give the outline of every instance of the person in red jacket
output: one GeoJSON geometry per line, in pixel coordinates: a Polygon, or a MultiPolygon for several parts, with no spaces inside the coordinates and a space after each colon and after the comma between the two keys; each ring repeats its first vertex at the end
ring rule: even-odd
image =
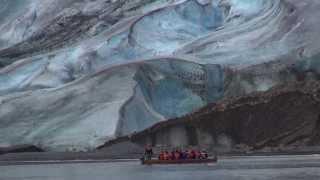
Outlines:
{"type": "Polygon", "coordinates": [[[191,159],[196,159],[196,152],[193,150],[191,150],[191,159]]]}
{"type": "Polygon", "coordinates": [[[161,151],[158,157],[159,160],[165,160],[164,157],[164,151],[161,151]]]}

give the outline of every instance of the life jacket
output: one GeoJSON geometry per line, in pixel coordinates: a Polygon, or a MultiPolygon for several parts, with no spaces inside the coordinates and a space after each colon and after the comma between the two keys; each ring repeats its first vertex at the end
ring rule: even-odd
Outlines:
{"type": "Polygon", "coordinates": [[[169,155],[166,151],[163,156],[164,156],[164,160],[169,160],[169,155]]]}
{"type": "Polygon", "coordinates": [[[191,159],[196,159],[196,154],[194,150],[192,150],[191,153],[191,159]]]}
{"type": "Polygon", "coordinates": [[[159,155],[159,160],[165,160],[164,157],[164,153],[162,151],[159,155]]]}
{"type": "Polygon", "coordinates": [[[188,152],[182,152],[182,158],[184,159],[188,159],[188,152]]]}
{"type": "Polygon", "coordinates": [[[200,151],[195,151],[195,157],[196,159],[200,159],[201,158],[201,154],[200,151]]]}
{"type": "Polygon", "coordinates": [[[175,152],[171,152],[170,155],[170,160],[175,160],[175,152]]]}
{"type": "Polygon", "coordinates": [[[178,152],[176,152],[175,151],[174,156],[176,160],[180,159],[180,153],[178,152]]]}

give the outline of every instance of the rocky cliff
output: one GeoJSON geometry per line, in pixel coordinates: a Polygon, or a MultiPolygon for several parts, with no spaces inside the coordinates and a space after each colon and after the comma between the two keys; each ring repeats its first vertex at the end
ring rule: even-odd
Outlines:
{"type": "Polygon", "coordinates": [[[128,137],[124,137],[107,144],[105,146],[125,141],[129,141],[139,144],[151,144],[157,147],[187,147],[192,146],[209,149],[220,150],[226,152],[238,150],[243,152],[248,151],[275,148],[282,150],[298,147],[304,147],[320,145],[320,138],[319,134],[320,130],[320,84],[316,81],[305,83],[296,83],[284,86],[277,87],[263,93],[255,93],[243,97],[231,98],[206,106],[198,111],[183,117],[166,121],[157,124],[152,127],[128,137]]]}

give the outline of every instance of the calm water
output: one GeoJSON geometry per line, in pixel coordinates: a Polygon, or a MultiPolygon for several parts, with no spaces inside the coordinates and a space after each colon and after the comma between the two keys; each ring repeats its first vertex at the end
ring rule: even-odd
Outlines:
{"type": "Polygon", "coordinates": [[[295,156],[293,157],[260,157],[224,159],[220,161],[218,165],[181,165],[177,166],[173,165],[167,166],[160,165],[154,166],[143,166],[136,162],[99,163],[67,164],[35,165],[0,166],[0,179],[17,180],[101,180],[147,180],[151,179],[158,180],[289,180],[293,179],[320,180],[320,158],[317,156],[295,156]]]}

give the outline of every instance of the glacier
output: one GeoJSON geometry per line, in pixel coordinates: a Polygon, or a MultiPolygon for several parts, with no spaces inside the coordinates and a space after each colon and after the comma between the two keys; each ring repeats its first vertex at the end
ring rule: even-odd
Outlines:
{"type": "MultiPolygon", "coordinates": [[[[318,58],[320,44],[318,19],[320,3],[315,0],[304,2],[296,0],[154,0],[92,0],[0,0],[0,146],[6,146],[24,144],[33,144],[47,150],[62,151],[84,151],[93,149],[107,141],[116,137],[140,131],[164,120],[185,115],[222,98],[246,94],[257,91],[265,91],[277,85],[298,79],[296,73],[311,71],[315,74],[319,73],[318,58]]],[[[316,74],[310,78],[318,78],[316,74]]]]}
{"type": "Polygon", "coordinates": [[[161,61],[151,61],[141,64],[132,64],[128,66],[121,66],[111,69],[107,69],[87,77],[82,78],[62,87],[50,89],[43,89],[4,96],[1,100],[1,107],[0,111],[1,117],[1,144],[7,144],[11,142],[19,144],[25,143],[35,144],[46,149],[55,150],[65,149],[70,150],[89,150],[97,144],[101,144],[116,135],[122,135],[141,130],[170,117],[180,116],[201,107],[213,99],[208,94],[215,92],[218,97],[222,95],[223,76],[220,66],[208,67],[176,59],[165,59],[161,61]],[[196,79],[212,74],[215,81],[205,82],[210,78],[204,78],[202,83],[196,79]],[[209,89],[205,87],[208,83],[213,83],[209,89]],[[171,92],[171,96],[164,98],[166,94],[171,92]],[[195,76],[190,80],[189,76],[195,76]]]}

